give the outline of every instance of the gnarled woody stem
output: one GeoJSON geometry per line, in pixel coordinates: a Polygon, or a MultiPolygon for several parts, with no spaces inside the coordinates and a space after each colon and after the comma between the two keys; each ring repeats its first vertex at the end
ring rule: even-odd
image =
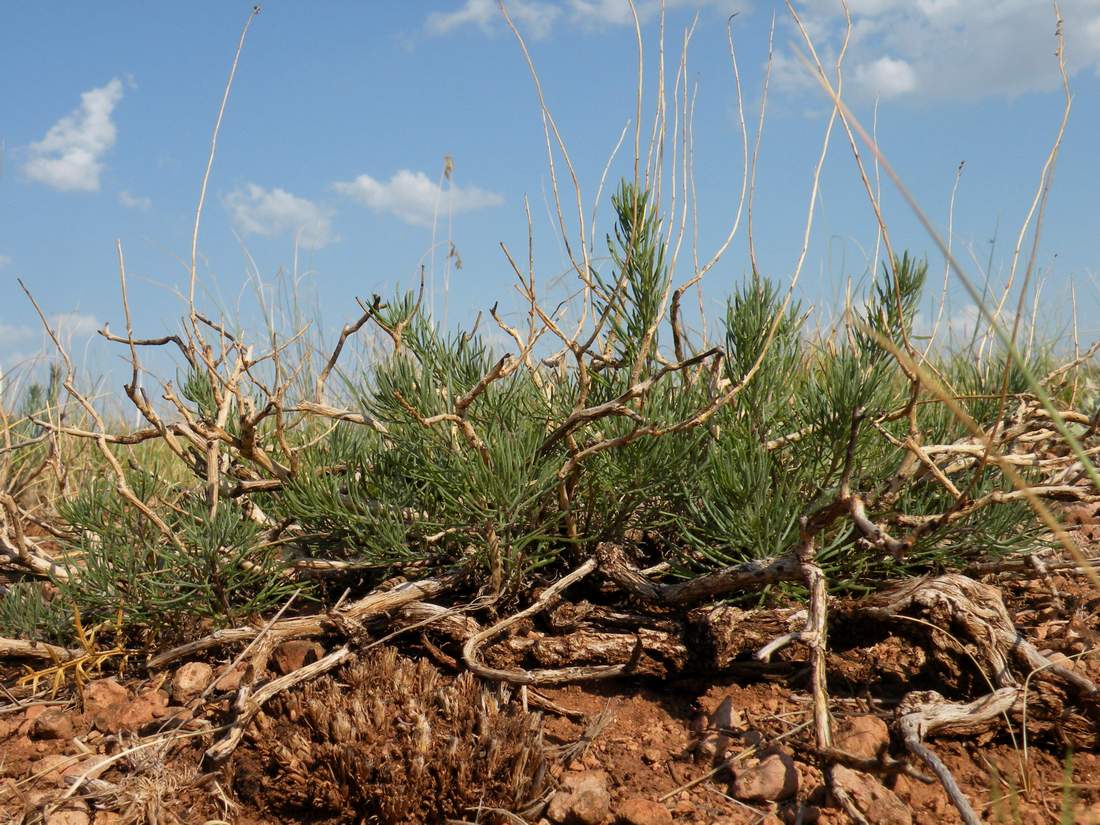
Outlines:
{"type": "Polygon", "coordinates": [[[934,691],[911,693],[903,700],[896,725],[908,750],[927,765],[939,779],[966,825],[982,825],[980,820],[947,767],[932,750],[924,744],[925,737],[936,732],[950,731],[957,733],[976,732],[986,727],[988,723],[1008,712],[1021,700],[1022,689],[1015,687],[1003,687],[971,703],[950,703],[934,691]]]}
{"type": "Polygon", "coordinates": [[[522,685],[549,685],[608,678],[628,673],[634,668],[641,654],[642,646],[639,638],[629,660],[623,664],[600,667],[575,667],[526,671],[521,669],[505,670],[490,667],[481,662],[478,654],[482,644],[517,623],[548,608],[561,592],[596,569],[596,559],[589,559],[575,570],[546,589],[531,606],[473,635],[465,643],[462,650],[463,661],[468,668],[482,678],[522,685]]]}
{"type": "Polygon", "coordinates": [[[621,587],[637,597],[650,601],[671,605],[685,605],[744,589],[782,581],[796,581],[804,578],[803,567],[794,552],[775,558],[748,561],[682,582],[667,584],[654,582],[629,562],[622,547],[616,543],[604,542],[597,545],[596,554],[601,571],[621,587]]]}
{"type": "MultiPolygon", "coordinates": [[[[375,591],[331,614],[317,614],[280,620],[270,627],[269,636],[275,639],[296,638],[319,635],[327,625],[340,621],[357,622],[437,595],[453,585],[453,579],[441,577],[405,583],[386,591],[375,591]]],[[[263,630],[263,624],[255,626],[223,629],[201,639],[173,648],[150,659],[147,667],[154,669],[205,650],[233,643],[248,642],[257,637],[263,630]]]]}

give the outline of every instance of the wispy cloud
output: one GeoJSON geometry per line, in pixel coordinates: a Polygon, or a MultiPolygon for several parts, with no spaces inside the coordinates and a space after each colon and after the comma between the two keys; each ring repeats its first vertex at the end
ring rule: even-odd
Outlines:
{"type": "MultiPolygon", "coordinates": [[[[497,0],[466,0],[461,7],[451,12],[434,12],[429,15],[426,22],[427,31],[433,34],[444,34],[468,25],[474,25],[484,30],[488,30],[502,19],[497,0]]],[[[538,0],[512,0],[507,5],[509,13],[517,24],[523,27],[535,37],[542,37],[549,33],[561,12],[559,7],[551,3],[538,0]]]]}
{"type": "Polygon", "coordinates": [[[0,269],[6,268],[12,261],[11,257],[6,255],[0,255],[0,269]]]}
{"type": "MultiPolygon", "coordinates": [[[[627,0],[568,0],[571,21],[583,25],[633,25],[634,17],[627,0]]],[[[656,17],[660,7],[657,0],[636,0],[634,6],[640,22],[644,23],[656,17]]],[[[701,0],[666,0],[666,10],[681,6],[692,6],[719,5],[701,0]]]]}
{"type": "Polygon", "coordinates": [[[913,68],[907,61],[884,55],[873,61],[856,66],[854,74],[856,83],[864,90],[872,95],[887,99],[910,93],[917,89],[917,78],[913,68]]]}
{"type": "Polygon", "coordinates": [[[98,191],[103,167],[102,157],[116,142],[117,130],[111,116],[123,95],[123,82],[116,78],[103,86],[82,93],[80,106],[62,118],[49,129],[44,138],[28,146],[29,158],[24,167],[25,173],[32,179],[61,191],[98,191]]]}
{"type": "Polygon", "coordinates": [[[450,186],[444,189],[423,172],[400,170],[384,183],[364,173],[353,180],[332,184],[335,190],[364,204],[376,211],[390,213],[410,224],[430,226],[435,215],[457,214],[500,205],[505,201],[501,195],[472,186],[450,186]]]}
{"type": "Polygon", "coordinates": [[[151,199],[146,196],[140,196],[134,195],[125,190],[118,192],[118,200],[125,208],[135,209],[146,211],[150,209],[152,205],[151,199]]]}
{"type": "Polygon", "coordinates": [[[24,341],[33,336],[34,332],[30,326],[0,322],[0,346],[10,346],[24,341]]]}
{"type": "Polygon", "coordinates": [[[87,313],[75,312],[65,312],[51,316],[50,323],[56,333],[66,337],[81,337],[91,335],[98,331],[102,326],[95,316],[87,313]]]}
{"type": "Polygon", "coordinates": [[[945,308],[937,327],[936,318],[939,313],[938,309],[920,310],[914,319],[913,331],[916,336],[924,338],[930,335],[935,329],[938,344],[958,343],[969,339],[983,322],[979,309],[973,302],[968,302],[956,309],[945,308]]]}
{"type": "MultiPolygon", "coordinates": [[[[59,313],[49,316],[48,321],[54,332],[64,339],[89,336],[97,332],[102,326],[95,316],[87,313],[74,311],[59,313]]],[[[0,345],[5,347],[27,343],[40,335],[45,336],[45,330],[38,326],[0,322],[0,345]]]]}
{"type": "MultiPolygon", "coordinates": [[[[588,28],[610,26],[633,25],[633,16],[628,0],[562,0],[558,3],[547,0],[507,0],[506,5],[509,15],[523,32],[537,38],[548,36],[557,24],[563,23],[588,28]]],[[[486,32],[492,30],[503,21],[497,0],[466,0],[460,7],[450,12],[433,12],[427,17],[426,28],[430,34],[445,34],[465,26],[474,25],[486,32]]],[[[644,23],[654,18],[660,8],[658,0],[635,0],[634,6],[640,21],[644,23]]],[[[724,7],[722,0],[666,0],[666,9],[682,6],[699,8],[710,5],[724,7]]]]}
{"type": "Polygon", "coordinates": [[[224,199],[238,229],[242,233],[269,237],[286,234],[295,236],[301,246],[308,249],[318,249],[328,245],[339,239],[331,224],[331,212],[310,200],[296,196],[280,188],[267,189],[250,182],[246,187],[231,192],[224,199]]]}
{"type": "MultiPolygon", "coordinates": [[[[1004,0],[981,4],[960,0],[848,0],[853,17],[853,33],[845,63],[853,92],[862,97],[972,100],[991,96],[1010,97],[1057,88],[1060,83],[1057,61],[1053,58],[1055,21],[1050,4],[1025,0],[1004,0]]],[[[1067,68],[1071,74],[1089,69],[1100,70],[1100,6],[1096,0],[1062,0],[1060,6],[1065,25],[1067,68]]],[[[845,21],[842,5],[834,0],[803,0],[800,13],[827,66],[835,57],[835,49],[843,36],[845,21]]],[[[777,53],[777,82],[787,87],[811,87],[797,58],[790,52],[777,53]]]]}

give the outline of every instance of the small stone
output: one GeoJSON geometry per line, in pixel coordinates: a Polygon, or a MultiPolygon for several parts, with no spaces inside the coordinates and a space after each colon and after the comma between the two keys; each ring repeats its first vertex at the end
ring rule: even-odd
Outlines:
{"type": "Polygon", "coordinates": [[[156,719],[164,717],[167,713],[169,698],[167,693],[162,690],[148,690],[123,707],[117,718],[118,730],[137,730],[156,719]]]}
{"type": "Polygon", "coordinates": [[[662,761],[664,755],[662,751],[656,748],[651,748],[645,750],[642,754],[643,761],[650,765],[658,763],[662,761]]]}
{"type": "Polygon", "coordinates": [[[91,817],[87,809],[76,804],[66,804],[65,806],[53,812],[46,817],[45,821],[45,825],[90,825],[91,817]]]}
{"type": "Polygon", "coordinates": [[[27,708],[24,712],[22,721],[16,724],[19,734],[24,736],[30,733],[37,718],[49,709],[49,705],[35,704],[27,708]]]}
{"type": "Polygon", "coordinates": [[[1074,661],[1070,659],[1061,652],[1053,651],[1044,655],[1048,656],[1047,657],[1053,664],[1069,670],[1073,670],[1075,666],[1074,661]]]}
{"type": "Polygon", "coordinates": [[[119,719],[129,700],[129,692],[114,679],[101,679],[88,684],[83,691],[83,702],[85,715],[91,725],[104,733],[116,733],[120,730],[119,719]]]}
{"type": "Polygon", "coordinates": [[[185,705],[201,694],[209,685],[213,678],[213,668],[206,662],[190,662],[180,667],[176,672],[171,683],[171,697],[178,704],[185,705]]]}
{"type": "Polygon", "coordinates": [[[570,806],[572,794],[566,791],[557,791],[552,796],[549,803],[546,814],[547,818],[552,822],[561,825],[566,822],[571,810],[570,806]]]}
{"type": "Polygon", "coordinates": [[[275,667],[281,674],[285,675],[298,670],[304,666],[320,659],[325,655],[325,650],[319,643],[303,639],[284,642],[275,649],[272,657],[275,667]]]}
{"type": "Polygon", "coordinates": [[[608,778],[606,773],[601,771],[580,770],[582,771],[571,771],[566,773],[562,776],[561,781],[563,788],[572,793],[585,786],[597,785],[606,787],[608,783],[608,778]]]}
{"type": "Polygon", "coordinates": [[[889,731],[885,722],[874,715],[848,717],[840,726],[834,738],[835,747],[856,756],[867,759],[877,759],[888,750],[890,739],[889,731]]]}
{"type": "Polygon", "coordinates": [[[580,825],[601,825],[608,817],[610,810],[610,796],[605,779],[590,774],[574,791],[571,806],[572,818],[580,825]]]}
{"type": "Polygon", "coordinates": [[[686,818],[694,815],[696,811],[696,805],[691,801],[690,796],[684,796],[679,799],[674,809],[675,813],[686,818]]]}
{"type": "Polygon", "coordinates": [[[227,665],[221,668],[215,683],[215,689],[220,691],[229,692],[234,692],[238,690],[243,679],[246,669],[246,665],[241,662],[236,665],[227,665]]]}
{"type": "Polygon", "coordinates": [[[708,718],[708,728],[728,732],[741,728],[743,723],[740,711],[735,708],[732,695],[728,695],[708,718]]]}
{"type": "Polygon", "coordinates": [[[799,776],[793,760],[785,754],[776,753],[769,756],[755,766],[737,769],[732,788],[732,795],[739,800],[753,802],[776,801],[792,797],[798,792],[799,776]]]}
{"type": "Polygon", "coordinates": [[[45,825],[88,825],[92,822],[88,812],[72,808],[64,808],[50,814],[45,821],[45,825]]]}
{"type": "Polygon", "coordinates": [[[70,740],[77,735],[77,729],[71,714],[59,708],[49,708],[35,717],[31,725],[30,736],[36,739],[59,739],[70,740]]]}
{"type": "Polygon", "coordinates": [[[547,816],[552,822],[570,825],[602,825],[609,817],[611,800],[608,785],[607,775],[602,771],[584,771],[586,772],[566,774],[562,779],[563,789],[554,794],[548,807],[547,816]]]}
{"type": "Polygon", "coordinates": [[[855,806],[875,825],[912,825],[912,815],[909,809],[894,792],[883,786],[875,777],[838,765],[833,767],[833,778],[836,785],[850,796],[855,806]]]}
{"type": "Polygon", "coordinates": [[[60,784],[63,779],[63,771],[71,765],[74,761],[72,757],[55,753],[45,755],[34,763],[33,770],[34,774],[39,775],[46,783],[60,784]]]}
{"type": "Polygon", "coordinates": [[[619,808],[617,814],[617,821],[623,825],[673,825],[672,815],[666,807],[654,801],[638,797],[634,797],[625,801],[619,808]]]}

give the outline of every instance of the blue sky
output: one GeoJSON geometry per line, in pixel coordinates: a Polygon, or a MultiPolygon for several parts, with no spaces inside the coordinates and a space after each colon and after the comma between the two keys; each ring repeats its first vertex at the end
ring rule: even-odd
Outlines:
{"type": "MultiPolygon", "coordinates": [[[[521,307],[500,243],[527,259],[526,194],[533,213],[536,268],[549,298],[568,295],[569,283],[554,280],[568,265],[549,214],[549,174],[537,101],[522,53],[492,0],[310,3],[268,1],[250,30],[223,125],[199,241],[203,306],[231,316],[255,303],[246,288],[252,271],[267,280],[294,267],[328,337],[357,312],[353,298],[414,285],[420,263],[431,264],[432,216],[437,215],[435,267],[437,318],[464,324],[496,302],[519,318],[521,307]],[[443,299],[446,239],[452,240],[462,260],[443,299]],[[438,189],[445,155],[455,160],[450,188],[438,189]]],[[[24,364],[43,344],[35,316],[15,281],[21,277],[95,370],[110,371],[118,353],[91,334],[105,322],[123,327],[114,244],[123,241],[139,335],[162,335],[182,313],[194,209],[224,80],[250,3],[201,0],[188,3],[8,3],[0,6],[0,369],[24,364]]],[[[1062,112],[1051,6],[1037,0],[851,0],[855,29],[844,66],[847,101],[868,124],[877,98],[879,140],[889,158],[941,230],[957,166],[966,160],[955,207],[954,250],[979,280],[994,238],[992,282],[1002,283],[1062,112]]],[[[829,108],[791,51],[797,34],[783,5],[765,0],[669,1],[666,12],[666,65],[669,105],[683,30],[699,15],[687,62],[690,84],[697,92],[693,127],[699,257],[706,260],[728,232],[741,183],[741,141],[725,29],[731,12],[750,132],[755,128],[772,15],[776,15],[775,60],[756,186],[754,229],[761,269],[782,282],[789,278],[800,248],[810,182],[829,108]]],[[[512,0],[507,5],[531,50],[546,96],[580,178],[587,213],[611,150],[634,113],[637,54],[627,0],[512,0]]],[[[1100,0],[1063,0],[1068,65],[1075,101],[1056,170],[1039,256],[1043,314],[1057,330],[1068,321],[1070,286],[1076,284],[1082,336],[1100,335],[1100,215],[1095,202],[1100,176],[1095,136],[1100,134],[1100,0]]],[[[807,305],[835,307],[848,279],[865,277],[875,237],[874,223],[843,133],[837,130],[824,168],[813,234],[798,294],[807,305]]],[[[937,293],[943,260],[885,181],[883,205],[897,246],[929,257],[937,293]]],[[[728,289],[748,272],[744,227],[704,284],[705,312],[715,316],[728,289]]],[[[797,5],[822,55],[834,55],[845,29],[840,2],[814,0],[797,5]]],[[[657,3],[638,0],[647,55],[643,142],[651,127],[656,86],[657,3]]],[[[950,317],[963,324],[973,313],[957,284],[951,288],[950,317]]],[[[630,175],[632,131],[609,176],[630,175]]],[[[690,226],[678,277],[691,275],[690,226]]],[[[610,227],[598,219],[597,239],[610,227]]]]}

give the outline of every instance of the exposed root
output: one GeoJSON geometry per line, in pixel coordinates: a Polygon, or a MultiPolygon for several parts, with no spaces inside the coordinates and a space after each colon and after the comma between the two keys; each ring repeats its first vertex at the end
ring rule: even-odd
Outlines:
{"type": "MultiPolygon", "coordinates": [[[[767,662],[771,655],[788,644],[801,641],[810,648],[810,675],[816,748],[825,753],[833,749],[827,683],[827,588],[824,573],[815,562],[816,556],[814,534],[808,530],[808,519],[804,516],[801,522],[801,539],[798,555],[803,577],[809,591],[809,604],[805,626],[802,630],[781,636],[757,652],[757,658],[767,662]]],[[[867,819],[844,790],[834,781],[831,763],[824,766],[823,774],[830,791],[852,820],[863,825],[868,825],[867,819]]]]}
{"type": "Polygon", "coordinates": [[[1068,686],[1084,698],[1094,700],[1099,689],[1090,679],[1043,656],[1016,628],[997,589],[957,573],[912,581],[879,596],[859,612],[887,620],[906,617],[906,611],[917,610],[929,624],[945,632],[930,634],[930,644],[945,649],[944,634],[953,633],[973,649],[972,654],[991,682],[992,692],[970,703],[950,702],[934,691],[909,693],[899,708],[896,726],[908,750],[934,772],[967,825],[977,825],[981,821],[942,760],[925,744],[925,739],[936,733],[975,734],[989,728],[1000,717],[1024,712],[1025,688],[1013,664],[1068,686]]]}
{"type": "Polygon", "coordinates": [[[654,582],[629,562],[621,545],[609,542],[601,542],[596,550],[601,571],[630,594],[648,601],[670,605],[685,605],[717,597],[745,589],[755,589],[767,584],[783,581],[798,581],[804,576],[799,558],[793,553],[775,558],[749,561],[682,582],[667,584],[654,582]]]}
{"type": "Polygon", "coordinates": [[[0,657],[7,658],[30,658],[46,660],[56,662],[62,662],[77,658],[83,655],[83,651],[76,649],[70,649],[47,643],[20,639],[0,638],[0,657]]]}
{"type": "Polygon", "coordinates": [[[479,660],[479,651],[484,642],[502,633],[510,627],[531,616],[546,610],[561,592],[596,569],[596,560],[590,559],[575,570],[546,589],[531,606],[470,637],[465,643],[462,650],[463,661],[470,670],[485,679],[523,685],[558,685],[573,682],[610,678],[632,672],[641,653],[642,647],[639,639],[629,660],[623,664],[595,667],[571,667],[556,669],[527,670],[519,669],[506,670],[489,667],[479,660]]]}
{"type": "MultiPolygon", "coordinates": [[[[1095,697],[1100,690],[1094,682],[1081,674],[1053,662],[1037,650],[1016,628],[1004,604],[999,590],[959,574],[947,574],[935,578],[914,580],[877,597],[860,611],[876,618],[888,620],[903,615],[906,610],[917,608],[934,625],[944,629],[953,628],[975,646],[981,659],[991,667],[990,677],[996,687],[1014,687],[1022,682],[1012,670],[1011,663],[1014,657],[1028,672],[1037,671],[1055,676],[1084,696],[1095,697]]],[[[938,644],[934,636],[931,643],[938,644]]]]}
{"type": "Polygon", "coordinates": [[[908,695],[898,709],[897,728],[908,750],[927,765],[938,778],[966,825],[981,825],[981,820],[977,815],[947,767],[924,742],[927,737],[938,732],[972,735],[987,729],[992,722],[1012,710],[1021,699],[1022,689],[1015,687],[1004,687],[971,703],[951,703],[934,691],[914,692],[908,695]]]}
{"type": "Polygon", "coordinates": [[[322,635],[326,628],[341,623],[360,623],[367,619],[424,599],[433,598],[454,585],[450,578],[430,578],[414,582],[405,583],[384,591],[375,591],[331,613],[311,615],[280,620],[266,629],[264,625],[224,629],[198,640],[178,646],[151,658],[148,663],[149,669],[155,669],[203,651],[234,643],[250,642],[262,633],[278,640],[322,635]]]}

